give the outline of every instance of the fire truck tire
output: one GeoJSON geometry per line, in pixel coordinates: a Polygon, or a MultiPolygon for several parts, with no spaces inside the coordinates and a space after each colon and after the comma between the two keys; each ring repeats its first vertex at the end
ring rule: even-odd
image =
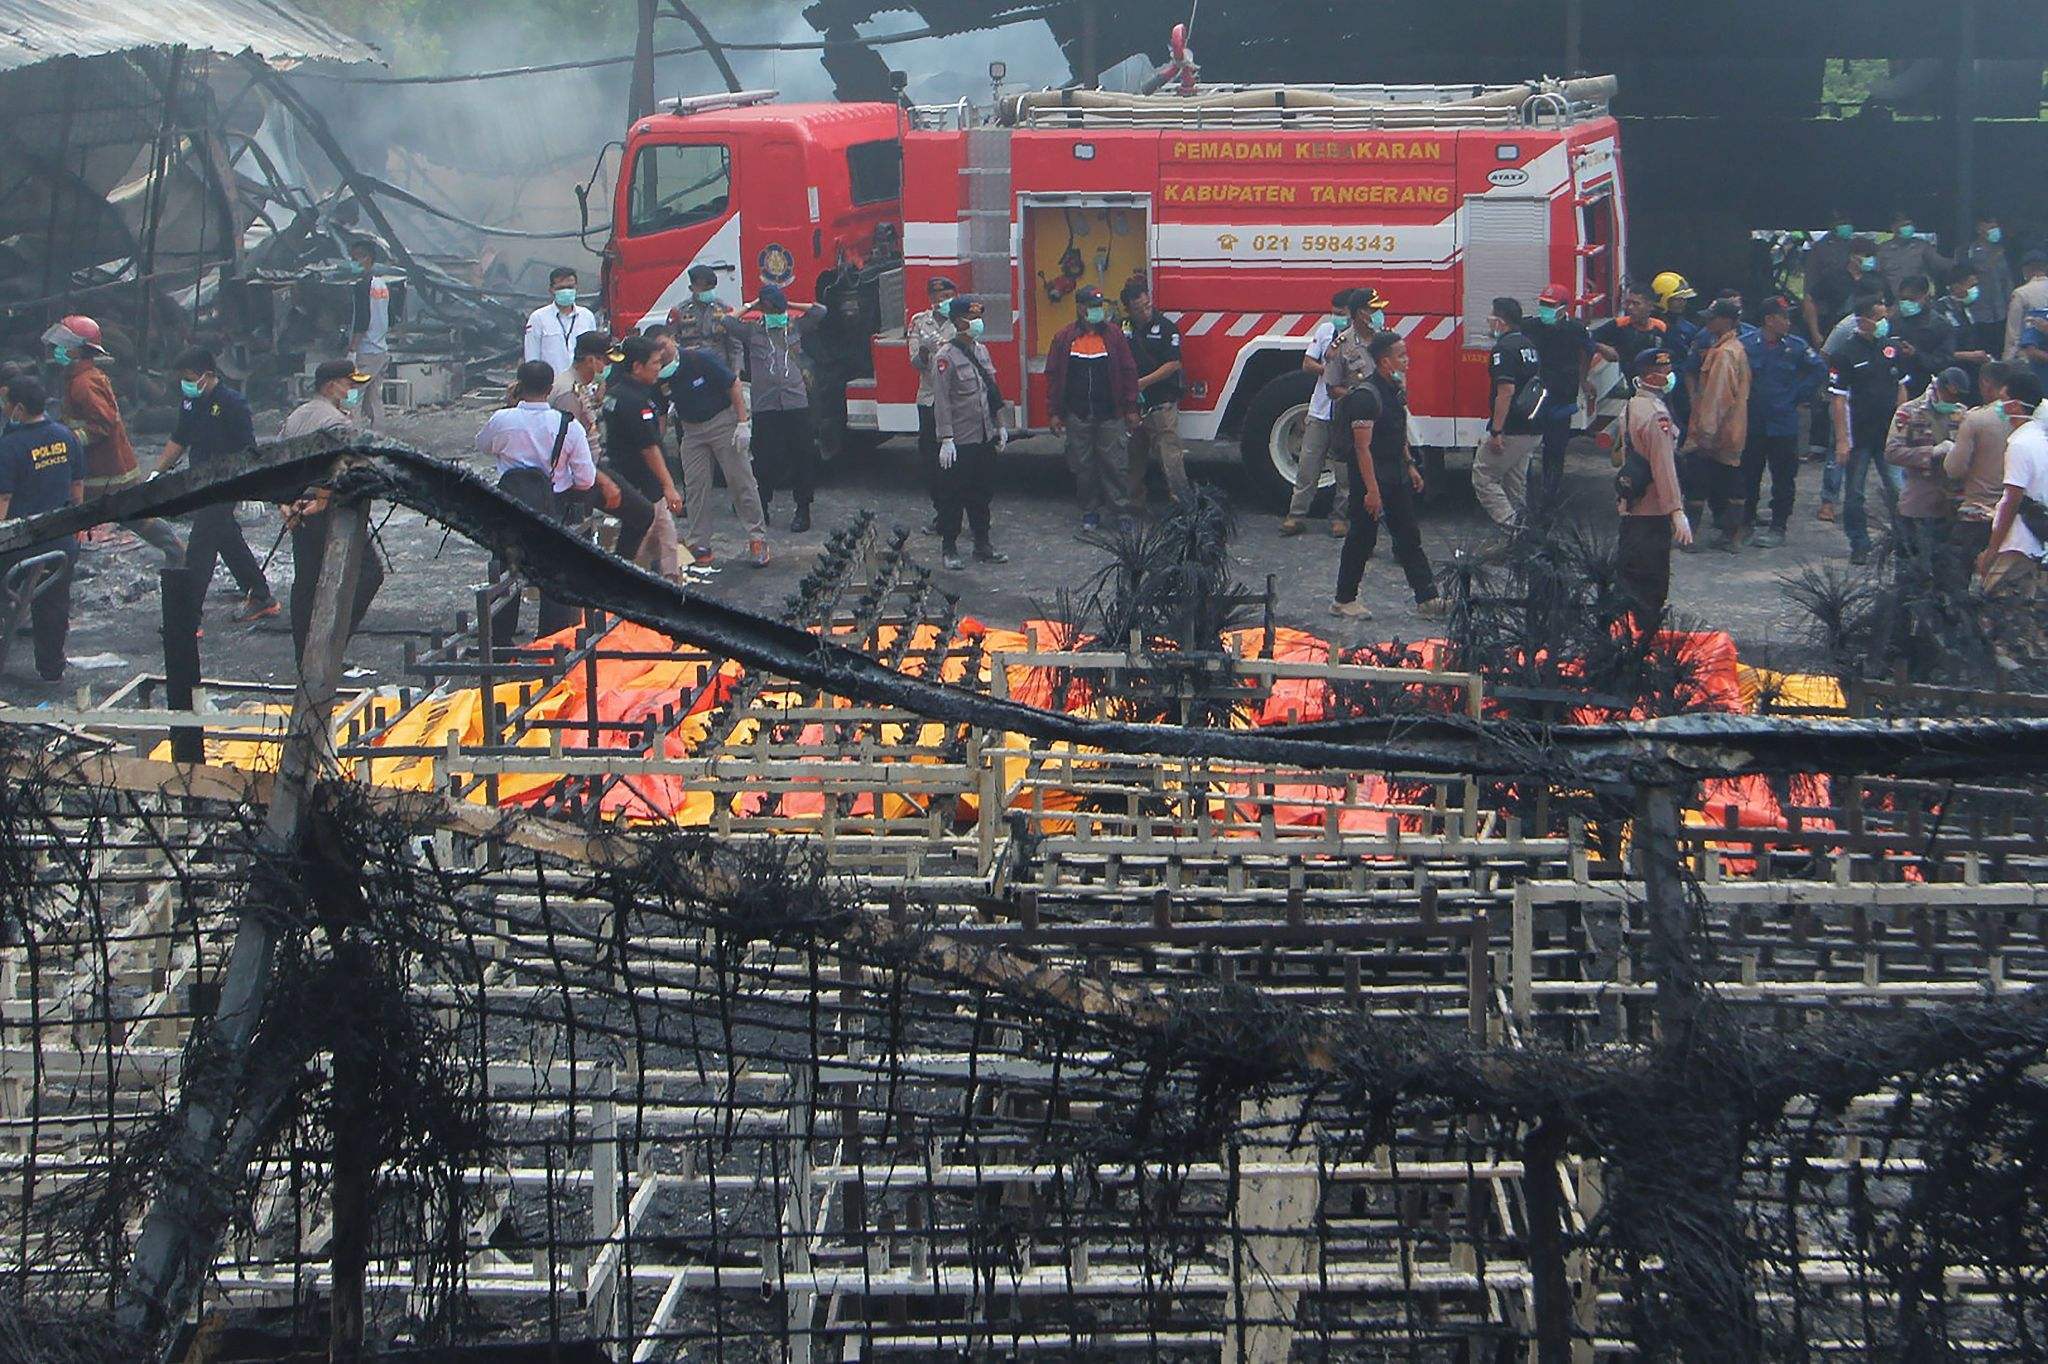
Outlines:
{"type": "MultiPolygon", "coordinates": [[[[1273,378],[1252,397],[1240,427],[1240,450],[1254,498],[1275,511],[1284,511],[1291,495],[1310,398],[1314,388],[1314,377],[1296,370],[1273,378]]],[[[1333,486],[1334,476],[1326,470],[1322,486],[1333,486]]]]}

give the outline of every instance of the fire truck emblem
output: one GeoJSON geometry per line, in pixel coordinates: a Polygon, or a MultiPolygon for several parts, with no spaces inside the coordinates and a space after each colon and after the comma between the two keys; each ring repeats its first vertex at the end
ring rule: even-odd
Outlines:
{"type": "Polygon", "coordinates": [[[772,242],[760,252],[758,259],[760,278],[765,283],[781,287],[786,286],[792,282],[795,276],[795,261],[792,253],[786,247],[772,242]]]}

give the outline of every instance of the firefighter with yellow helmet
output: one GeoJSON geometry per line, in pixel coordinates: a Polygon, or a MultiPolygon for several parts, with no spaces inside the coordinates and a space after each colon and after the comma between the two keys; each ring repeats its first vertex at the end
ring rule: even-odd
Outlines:
{"type": "MultiPolygon", "coordinates": [[[[1682,357],[1689,355],[1702,330],[1687,315],[1696,292],[1685,276],[1674,271],[1664,271],[1652,277],[1650,290],[1655,302],[1656,316],[1665,323],[1664,345],[1675,355],[1682,357]]],[[[1689,424],[1690,413],[1689,394],[1682,383],[1666,399],[1668,409],[1681,430],[1689,424]]]]}

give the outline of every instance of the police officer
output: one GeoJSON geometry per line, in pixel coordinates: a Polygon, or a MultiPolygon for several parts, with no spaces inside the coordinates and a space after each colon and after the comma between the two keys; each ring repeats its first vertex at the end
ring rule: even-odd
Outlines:
{"type": "Polygon", "coordinates": [[[1007,562],[1008,556],[994,549],[989,528],[996,455],[1006,446],[1008,437],[1001,421],[1002,400],[990,353],[980,339],[983,328],[982,304],[955,298],[947,306],[954,335],[933,356],[934,414],[939,443],[940,491],[939,530],[945,567],[956,570],[966,566],[956,546],[963,513],[973,536],[975,561],[994,564],[1007,562]]]}
{"type": "Polygon", "coordinates": [[[1934,376],[1954,364],[1957,334],[1953,325],[1934,305],[1932,282],[1927,275],[1916,274],[1905,277],[1899,285],[1892,340],[1903,363],[1901,377],[1910,398],[1924,393],[1934,376]]]}
{"type": "MultiPolygon", "coordinates": [[[[1335,407],[1374,373],[1375,364],[1370,351],[1371,341],[1386,328],[1388,300],[1372,285],[1362,285],[1351,289],[1345,299],[1349,310],[1347,324],[1335,334],[1323,357],[1322,386],[1327,390],[1333,413],[1329,429],[1329,463],[1345,466],[1339,487],[1348,487],[1353,462],[1343,457],[1348,450],[1342,429],[1334,417],[1335,407]]],[[[1342,510],[1334,505],[1330,530],[1333,537],[1348,536],[1352,522],[1349,509],[1357,502],[1347,490],[1342,510]]]]}
{"type": "MultiPolygon", "coordinates": [[[[57,510],[82,501],[86,466],[83,445],[68,428],[47,417],[48,393],[38,379],[24,375],[9,382],[5,395],[5,428],[0,433],[0,520],[17,520],[57,510]]],[[[0,582],[19,563],[58,549],[64,556],[53,577],[45,581],[29,607],[37,672],[46,683],[60,681],[65,673],[71,585],[77,554],[76,536],[67,535],[58,540],[15,551],[0,560],[0,582]]]]}
{"type": "Polygon", "coordinates": [[[1781,296],[1767,299],[1761,308],[1761,338],[1748,353],[1752,368],[1752,419],[1740,469],[1745,489],[1745,524],[1755,527],[1766,469],[1772,480],[1770,523],[1754,532],[1752,543],[1759,549],[1782,545],[1795,503],[1799,452],[1799,410],[1827,385],[1828,365],[1804,338],[1794,333],[1791,302],[1781,296]]]}
{"type": "Polygon", "coordinates": [[[1912,214],[1901,208],[1892,217],[1892,236],[1877,247],[1876,253],[1878,270],[1892,296],[1899,297],[1906,279],[1915,275],[1936,278],[1944,277],[1954,266],[1955,262],[1939,254],[1929,240],[1919,234],[1912,214]]]}
{"type": "Polygon", "coordinates": [[[1174,502],[1184,507],[1192,503],[1192,488],[1185,469],[1185,454],[1179,430],[1179,402],[1182,392],[1181,337],[1173,321],[1154,308],[1147,283],[1133,279],[1120,293],[1126,316],[1126,329],[1139,377],[1139,426],[1132,436],[1129,456],[1130,500],[1134,511],[1143,511],[1147,500],[1145,481],[1148,461],[1158,462],[1174,502]]]}
{"type": "Polygon", "coordinates": [[[1446,610],[1421,541],[1414,500],[1424,484],[1409,436],[1406,376],[1408,357],[1406,342],[1396,333],[1381,331],[1368,346],[1374,371],[1356,383],[1337,406],[1333,431],[1347,434],[1354,464],[1350,492],[1350,529],[1342,548],[1332,614],[1347,619],[1368,619],[1371,611],[1357,599],[1364,566],[1377,540],[1379,522],[1385,520],[1397,561],[1416,600],[1418,612],[1426,618],[1441,618],[1446,610]]]}
{"type": "Polygon", "coordinates": [[[1841,522],[1851,548],[1851,563],[1867,564],[1871,552],[1865,488],[1871,467],[1877,467],[1888,510],[1895,510],[1902,472],[1882,460],[1883,447],[1899,397],[1899,358],[1889,339],[1888,307],[1882,298],[1866,294],[1857,308],[1855,332],[1827,356],[1830,366],[1830,390],[1836,463],[1843,471],[1841,522]]]}
{"type": "Polygon", "coordinates": [[[703,349],[718,355],[732,372],[739,373],[744,362],[743,348],[738,338],[727,324],[735,316],[731,308],[719,300],[716,289],[717,277],[715,270],[706,265],[695,265],[687,273],[691,292],[688,300],[672,308],[667,318],[668,330],[681,349],[703,349]]]}
{"type": "Polygon", "coordinates": [[[1508,529],[1520,523],[1525,510],[1527,473],[1538,444],[1537,430],[1527,414],[1516,411],[1515,398],[1539,376],[1540,356],[1521,328],[1523,316],[1519,300],[1504,296],[1493,299],[1488,325],[1494,339],[1488,362],[1490,401],[1486,435],[1475,452],[1472,476],[1475,497],[1495,525],[1508,529]]]}
{"type": "Polygon", "coordinates": [[[1669,347],[1656,347],[1635,358],[1637,384],[1622,416],[1622,443],[1614,458],[1623,462],[1631,451],[1647,463],[1650,476],[1634,498],[1617,497],[1620,520],[1616,565],[1616,588],[1631,612],[1638,636],[1649,637],[1659,629],[1668,597],[1672,546],[1689,547],[1693,535],[1676,469],[1677,430],[1665,400],[1680,387],[1674,372],[1674,353],[1669,347]]]}
{"type": "Polygon", "coordinates": [[[1886,464],[1901,471],[1903,482],[1897,506],[1897,567],[1900,580],[1954,580],[1956,575],[1939,571],[1948,553],[1949,530],[1957,509],[1957,491],[1944,472],[1945,459],[1952,452],[1962,416],[1970,376],[1958,367],[1947,367],[1932,379],[1924,392],[1897,408],[1883,452],[1886,464]]]}
{"type": "Polygon", "coordinates": [[[950,277],[935,274],[927,282],[928,308],[910,317],[906,329],[909,360],[919,377],[916,398],[919,423],[918,450],[934,512],[926,533],[938,534],[939,471],[931,367],[940,347],[947,343],[953,331],[944,308],[957,293],[957,286],[950,277]]]}
{"type": "MultiPolygon", "coordinates": [[[[172,365],[179,377],[182,405],[178,422],[154,468],[155,475],[165,473],[188,454],[195,471],[211,462],[250,450],[255,444],[252,413],[246,398],[222,380],[212,351],[195,347],[183,352],[172,365]]],[[[236,620],[248,623],[279,614],[281,609],[234,516],[234,503],[216,503],[194,513],[185,564],[191,572],[192,618],[198,618],[217,563],[224,560],[245,596],[236,620]]]]}

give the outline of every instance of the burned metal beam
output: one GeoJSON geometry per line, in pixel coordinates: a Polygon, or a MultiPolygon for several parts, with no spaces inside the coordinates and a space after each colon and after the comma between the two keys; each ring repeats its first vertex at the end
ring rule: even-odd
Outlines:
{"type": "Polygon", "coordinates": [[[184,470],[86,503],[0,527],[0,553],[108,522],[180,514],[233,499],[287,501],[312,485],[326,483],[342,495],[393,500],[442,522],[511,563],[527,581],[564,601],[622,616],[698,647],[849,699],[897,707],[930,719],[1011,731],[1036,739],[1113,752],[1295,765],[1302,768],[1533,777],[1598,785],[1678,784],[1710,777],[1802,770],[1944,778],[2048,770],[2048,719],[1825,721],[1705,714],[1596,725],[1525,725],[1458,717],[1381,717],[1240,731],[1090,719],[1042,709],[915,677],[805,631],[695,594],[620,560],[562,526],[516,504],[471,472],[394,441],[310,439],[267,445],[199,471],[184,470]]]}

